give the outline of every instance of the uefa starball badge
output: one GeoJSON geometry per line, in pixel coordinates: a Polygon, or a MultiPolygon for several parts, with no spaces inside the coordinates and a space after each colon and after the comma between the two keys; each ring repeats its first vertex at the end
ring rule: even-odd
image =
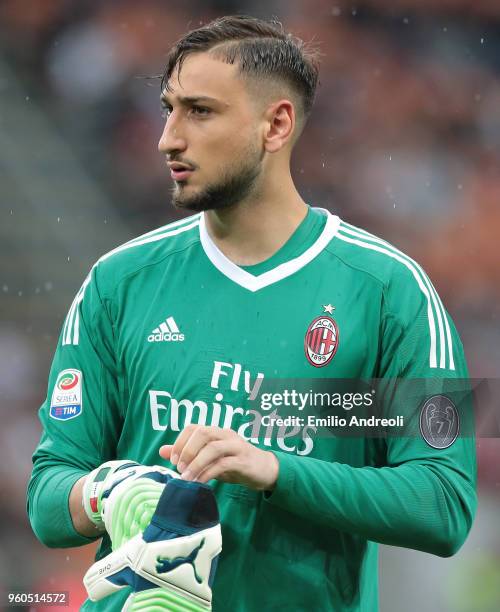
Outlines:
{"type": "Polygon", "coordinates": [[[50,417],[62,421],[74,418],[80,415],[82,411],[82,375],[81,371],[74,369],[66,369],[59,373],[53,390],[50,407],[50,417]]]}
{"type": "Polygon", "coordinates": [[[426,400],[422,407],[420,415],[420,429],[422,436],[428,445],[436,449],[445,449],[452,445],[459,435],[460,425],[459,413],[455,405],[447,396],[441,395],[435,395],[426,400]]]}
{"type": "Polygon", "coordinates": [[[336,308],[330,304],[323,306],[324,311],[322,315],[314,319],[309,325],[305,335],[304,344],[305,355],[310,364],[317,368],[326,366],[333,358],[337,351],[339,342],[339,332],[337,324],[331,315],[336,308]]]}

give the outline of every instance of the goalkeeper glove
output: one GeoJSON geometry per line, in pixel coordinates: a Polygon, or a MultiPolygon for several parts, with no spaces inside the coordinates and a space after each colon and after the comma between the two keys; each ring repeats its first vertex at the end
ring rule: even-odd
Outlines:
{"type": "Polygon", "coordinates": [[[125,541],[143,531],[150,521],[164,487],[168,481],[179,476],[176,472],[160,466],[147,466],[128,460],[116,460],[106,462],[94,470],[87,476],[83,486],[82,503],[87,515],[100,532],[107,531],[110,536],[113,549],[118,548],[125,541]]]}
{"type": "Polygon", "coordinates": [[[143,533],[135,536],[109,555],[94,564],[85,574],[84,583],[91,600],[96,601],[131,586],[133,591],[127,600],[124,610],[135,612],[158,610],[167,610],[179,612],[204,612],[211,610],[212,586],[219,554],[221,550],[221,532],[217,507],[213,491],[206,485],[172,478],[165,486],[151,520],[143,533]]]}

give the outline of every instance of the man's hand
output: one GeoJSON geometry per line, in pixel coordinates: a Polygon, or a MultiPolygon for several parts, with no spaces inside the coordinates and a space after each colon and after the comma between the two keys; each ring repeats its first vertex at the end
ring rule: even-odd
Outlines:
{"type": "Polygon", "coordinates": [[[179,477],[177,473],[162,466],[146,466],[130,460],[112,460],[104,463],[88,474],[84,481],[82,493],[82,505],[89,519],[101,532],[107,531],[111,539],[113,549],[119,548],[123,542],[143,531],[151,519],[165,485],[171,480],[179,477]]]}
{"type": "Polygon", "coordinates": [[[160,448],[160,456],[174,464],[184,480],[191,480],[205,483],[214,478],[225,482],[241,484],[255,490],[272,490],[277,480],[279,471],[279,462],[274,453],[259,449],[243,439],[233,430],[216,427],[197,425],[188,425],[180,434],[174,445],[165,445],[160,448]]]}

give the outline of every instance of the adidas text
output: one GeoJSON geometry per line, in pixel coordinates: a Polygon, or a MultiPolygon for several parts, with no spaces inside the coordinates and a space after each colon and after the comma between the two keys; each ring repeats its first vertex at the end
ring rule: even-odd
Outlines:
{"type": "Polygon", "coordinates": [[[151,334],[147,338],[148,342],[179,342],[184,341],[185,336],[181,333],[177,324],[172,316],[168,316],[158,327],[152,330],[151,334]]]}
{"type": "Polygon", "coordinates": [[[165,332],[167,333],[162,333],[150,334],[148,337],[148,342],[179,342],[184,341],[185,336],[181,333],[165,332]]]}

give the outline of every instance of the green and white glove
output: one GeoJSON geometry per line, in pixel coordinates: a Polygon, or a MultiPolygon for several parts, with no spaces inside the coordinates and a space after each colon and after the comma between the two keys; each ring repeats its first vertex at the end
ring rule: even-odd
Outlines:
{"type": "Polygon", "coordinates": [[[162,466],[146,466],[130,460],[112,460],[104,463],[89,474],[84,482],[82,500],[83,506],[87,515],[100,532],[107,531],[111,539],[113,551],[117,549],[126,541],[143,531],[150,522],[164,487],[171,479],[180,477],[177,473],[162,466]]]}
{"type": "MultiPolygon", "coordinates": [[[[127,589],[129,596],[122,610],[129,612],[212,612],[212,589],[222,542],[221,528],[215,496],[209,486],[201,483],[185,481],[178,478],[170,478],[163,490],[150,521],[144,531],[133,536],[112,552],[92,565],[84,576],[84,584],[91,601],[98,601],[127,589]]],[[[129,518],[126,511],[122,516],[127,523],[129,518]]],[[[109,505],[106,505],[105,518],[109,511],[109,505]]],[[[109,497],[114,499],[115,489],[109,497]]],[[[114,608],[110,602],[109,609],[114,608]]]]}

